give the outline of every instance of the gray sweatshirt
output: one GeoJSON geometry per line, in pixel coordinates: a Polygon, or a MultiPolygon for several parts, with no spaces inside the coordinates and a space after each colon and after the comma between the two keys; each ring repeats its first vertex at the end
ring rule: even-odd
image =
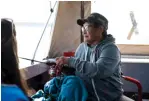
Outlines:
{"type": "Polygon", "coordinates": [[[112,101],[116,99],[121,96],[123,92],[121,80],[121,67],[120,69],[121,62],[121,58],[119,50],[115,44],[115,39],[111,36],[113,35],[108,35],[108,37],[104,40],[102,41],[98,44],[93,46],[89,46],[85,43],[80,44],[76,51],[75,56],[76,57],[73,57],[69,58],[68,62],[69,66],[75,68],[76,70],[76,75],[80,77],[83,80],[86,87],[88,91],[89,96],[88,99],[90,101],[112,101]]]}

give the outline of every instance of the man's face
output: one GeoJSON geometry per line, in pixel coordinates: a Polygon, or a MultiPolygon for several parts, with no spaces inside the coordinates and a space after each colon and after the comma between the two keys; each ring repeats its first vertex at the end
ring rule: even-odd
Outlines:
{"type": "Polygon", "coordinates": [[[92,25],[94,24],[85,23],[82,28],[82,32],[84,37],[84,41],[88,43],[88,44],[92,44],[97,41],[101,41],[100,40],[102,36],[103,28],[101,27],[96,28],[92,25]]]}

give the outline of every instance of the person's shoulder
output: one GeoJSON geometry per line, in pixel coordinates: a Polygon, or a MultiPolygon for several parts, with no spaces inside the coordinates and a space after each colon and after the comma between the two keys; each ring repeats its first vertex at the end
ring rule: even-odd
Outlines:
{"type": "Polygon", "coordinates": [[[19,87],[15,85],[10,85],[2,84],[1,87],[1,93],[2,101],[28,101],[28,98],[27,97],[19,87]]]}
{"type": "Polygon", "coordinates": [[[86,49],[88,47],[87,44],[88,43],[83,42],[77,47],[80,49],[86,49]]]}
{"type": "Polygon", "coordinates": [[[84,43],[82,43],[77,47],[76,52],[78,53],[79,52],[83,52],[86,48],[86,43],[82,42],[84,43]]]}
{"type": "Polygon", "coordinates": [[[109,48],[115,48],[117,50],[118,49],[119,50],[116,44],[112,42],[107,43],[103,44],[101,48],[103,49],[107,48],[111,49],[109,48]]]}
{"type": "Polygon", "coordinates": [[[80,47],[84,46],[83,47],[87,45],[85,44],[87,43],[83,42],[78,46],[80,47]]]}

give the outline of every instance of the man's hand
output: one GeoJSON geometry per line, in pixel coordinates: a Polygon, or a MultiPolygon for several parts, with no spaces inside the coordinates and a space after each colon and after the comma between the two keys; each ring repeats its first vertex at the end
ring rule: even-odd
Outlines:
{"type": "Polygon", "coordinates": [[[62,57],[57,57],[56,60],[56,65],[61,66],[65,64],[68,64],[68,61],[69,57],[68,57],[60,56],[62,57]]]}

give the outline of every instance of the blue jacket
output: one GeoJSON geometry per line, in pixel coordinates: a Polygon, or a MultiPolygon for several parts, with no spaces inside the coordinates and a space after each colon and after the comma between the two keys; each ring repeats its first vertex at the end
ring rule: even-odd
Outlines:
{"type": "Polygon", "coordinates": [[[99,44],[92,46],[88,46],[85,42],[79,45],[79,46],[77,49],[74,57],[69,58],[68,63],[69,61],[69,66],[75,68],[77,72],[76,73],[84,82],[88,91],[89,97],[89,101],[112,101],[120,96],[123,92],[121,80],[120,81],[121,75],[121,67],[120,69],[121,62],[121,58],[119,50],[115,44],[115,39],[111,36],[113,35],[108,35],[108,37],[104,40],[99,43],[99,44]]]}
{"type": "Polygon", "coordinates": [[[52,101],[52,97],[53,99],[54,97],[55,101],[86,101],[88,96],[87,90],[86,89],[84,85],[82,80],[79,78],[75,76],[65,76],[63,77],[56,77],[47,82],[44,87],[44,92],[40,90],[41,91],[39,91],[34,95],[31,97],[35,100],[36,99],[38,99],[38,101],[52,101]]]}
{"type": "Polygon", "coordinates": [[[27,97],[20,88],[15,85],[3,85],[2,83],[1,88],[1,101],[29,101],[29,99],[27,97]]]}

